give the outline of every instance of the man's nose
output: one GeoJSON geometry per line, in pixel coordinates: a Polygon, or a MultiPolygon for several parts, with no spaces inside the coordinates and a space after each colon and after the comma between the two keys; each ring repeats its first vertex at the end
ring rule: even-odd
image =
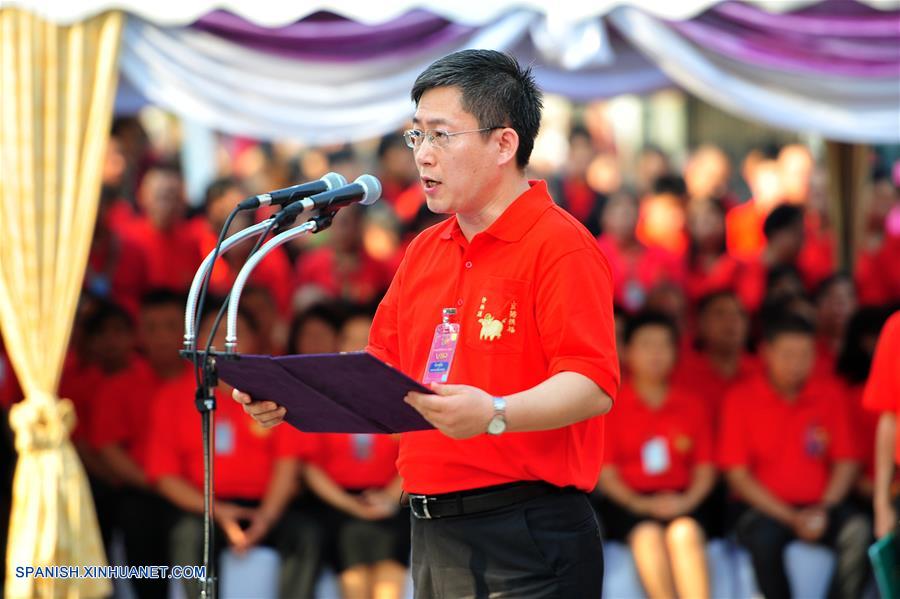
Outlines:
{"type": "Polygon", "coordinates": [[[422,141],[418,147],[414,151],[415,162],[417,166],[433,166],[435,162],[435,153],[432,144],[427,139],[422,141]]]}

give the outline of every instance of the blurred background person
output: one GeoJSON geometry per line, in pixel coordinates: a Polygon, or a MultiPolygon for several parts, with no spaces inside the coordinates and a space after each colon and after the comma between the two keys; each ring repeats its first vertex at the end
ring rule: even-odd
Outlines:
{"type": "Polygon", "coordinates": [[[735,526],[738,541],[749,551],[759,587],[766,599],[791,597],[791,593],[782,557],[787,543],[796,539],[827,545],[837,553],[831,588],[836,597],[860,597],[868,576],[867,548],[871,538],[869,521],[847,501],[859,472],[859,455],[846,403],[833,384],[812,377],[815,354],[815,330],[804,318],[789,314],[766,322],[765,342],[761,349],[764,373],[734,387],[726,398],[718,444],[719,463],[733,493],[741,503],[735,526]]]}
{"type": "MultiPolygon", "coordinates": [[[[326,542],[326,561],[338,572],[342,594],[345,599],[399,599],[403,594],[410,549],[409,515],[400,512],[401,481],[395,465],[399,449],[398,435],[348,434],[319,434],[311,437],[315,446],[304,472],[309,489],[320,499],[319,509],[326,529],[331,533],[326,542]]],[[[338,338],[338,350],[343,352],[362,351],[366,347],[375,307],[348,307],[338,338]]]]}
{"type": "MultiPolygon", "coordinates": [[[[288,507],[298,490],[300,461],[310,453],[308,438],[289,426],[266,429],[246,417],[240,405],[230,400],[231,388],[221,379],[216,389],[215,440],[215,509],[217,554],[227,547],[240,554],[258,545],[268,546],[278,551],[280,559],[279,598],[311,597],[319,567],[321,534],[313,523],[288,507]]],[[[170,537],[169,553],[172,564],[185,566],[203,563],[203,446],[200,431],[200,415],[194,404],[195,376],[191,371],[160,388],[152,408],[146,474],[150,484],[177,508],[170,537]]],[[[237,317],[241,352],[257,353],[257,326],[242,310],[237,317]]],[[[207,339],[220,302],[211,302],[202,318],[199,333],[201,339],[207,339]]],[[[200,580],[183,579],[184,589],[188,597],[200,596],[200,580]]],[[[223,347],[225,330],[220,327],[214,341],[214,347],[223,347]]]]}
{"type": "Polygon", "coordinates": [[[605,434],[604,457],[599,486],[604,498],[599,507],[607,538],[626,541],[630,547],[643,587],[649,597],[708,597],[710,592],[708,566],[706,562],[704,525],[706,517],[700,508],[712,489],[716,478],[713,450],[713,420],[703,401],[688,389],[672,384],[671,379],[677,357],[677,331],[672,320],[663,314],[646,312],[634,316],[626,325],[624,359],[628,372],[617,398],[615,410],[605,417],[608,423],[605,434]]]}
{"type": "Polygon", "coordinates": [[[648,247],[636,238],[636,227],[638,219],[638,206],[635,200],[625,193],[621,192],[610,197],[603,210],[602,219],[603,234],[598,238],[598,242],[609,263],[612,275],[615,303],[627,311],[633,313],[643,307],[650,290],[663,281],[674,280],[679,283],[683,281],[684,275],[678,259],[674,254],[657,247],[648,247]]]}

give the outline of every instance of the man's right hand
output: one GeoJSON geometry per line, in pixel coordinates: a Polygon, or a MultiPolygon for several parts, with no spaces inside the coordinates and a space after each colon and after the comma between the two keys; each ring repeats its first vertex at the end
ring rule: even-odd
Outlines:
{"type": "Polygon", "coordinates": [[[243,406],[244,411],[263,427],[268,428],[274,427],[282,422],[286,413],[286,409],[270,401],[254,401],[249,394],[234,389],[232,394],[234,400],[243,406]]]}

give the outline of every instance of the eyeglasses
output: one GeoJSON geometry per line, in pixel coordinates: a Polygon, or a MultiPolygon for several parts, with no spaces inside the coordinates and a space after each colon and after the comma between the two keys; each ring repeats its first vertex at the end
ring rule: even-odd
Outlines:
{"type": "Polygon", "coordinates": [[[457,132],[449,132],[445,130],[430,130],[424,131],[416,129],[408,130],[404,132],[403,136],[408,147],[412,149],[416,149],[420,147],[424,139],[427,139],[432,146],[439,148],[443,148],[447,146],[451,137],[468,133],[491,131],[497,129],[504,128],[501,126],[494,126],[477,129],[457,132]]]}

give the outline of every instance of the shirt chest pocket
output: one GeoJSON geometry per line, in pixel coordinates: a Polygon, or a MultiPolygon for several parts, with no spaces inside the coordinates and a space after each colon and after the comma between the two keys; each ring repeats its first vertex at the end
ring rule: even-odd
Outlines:
{"type": "Polygon", "coordinates": [[[528,281],[498,277],[488,277],[480,287],[472,290],[462,319],[463,337],[467,347],[482,354],[511,354],[523,352],[525,334],[531,317],[531,308],[527,296],[529,285],[528,281]]]}

